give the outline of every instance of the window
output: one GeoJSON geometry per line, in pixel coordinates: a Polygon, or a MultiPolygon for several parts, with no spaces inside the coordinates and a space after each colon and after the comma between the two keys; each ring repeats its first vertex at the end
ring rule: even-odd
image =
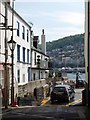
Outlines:
{"type": "Polygon", "coordinates": [[[17,36],[19,36],[20,26],[19,22],[17,20],[17,36]]]}
{"type": "Polygon", "coordinates": [[[40,77],[40,69],[39,71],[39,76],[38,76],[40,80],[41,75],[40,77]]]}
{"type": "Polygon", "coordinates": [[[23,82],[25,82],[25,74],[23,74],[23,78],[22,76],[23,79],[23,82]]]}
{"type": "Polygon", "coordinates": [[[25,39],[25,28],[26,27],[22,26],[22,39],[25,39]]]}
{"type": "Polygon", "coordinates": [[[17,61],[20,61],[20,45],[17,45],[17,61]]]}
{"type": "Polygon", "coordinates": [[[27,29],[27,42],[29,42],[29,31],[27,29]]]}
{"type": "Polygon", "coordinates": [[[30,81],[30,67],[28,67],[28,81],[30,81]]]}
{"type": "Polygon", "coordinates": [[[33,80],[35,80],[35,73],[33,73],[33,80]]]}
{"type": "Polygon", "coordinates": [[[42,56],[41,54],[41,61],[43,57],[42,56]]]}
{"type": "Polygon", "coordinates": [[[41,72],[41,79],[43,79],[43,72],[41,72]]]}
{"type": "Polygon", "coordinates": [[[20,70],[17,70],[17,78],[19,84],[20,82],[20,70]]]}
{"type": "Polygon", "coordinates": [[[29,49],[27,49],[27,61],[29,64],[29,49]]]}
{"type": "Polygon", "coordinates": [[[34,54],[34,63],[36,66],[36,51],[34,54]]]}
{"type": "Polygon", "coordinates": [[[23,46],[23,62],[25,62],[25,48],[23,46]]]}

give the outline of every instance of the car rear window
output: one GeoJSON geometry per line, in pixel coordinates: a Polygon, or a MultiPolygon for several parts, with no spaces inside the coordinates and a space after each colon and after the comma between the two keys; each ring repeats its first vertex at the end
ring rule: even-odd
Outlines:
{"type": "Polygon", "coordinates": [[[65,91],[65,87],[56,87],[52,90],[55,92],[64,92],[65,91]]]}

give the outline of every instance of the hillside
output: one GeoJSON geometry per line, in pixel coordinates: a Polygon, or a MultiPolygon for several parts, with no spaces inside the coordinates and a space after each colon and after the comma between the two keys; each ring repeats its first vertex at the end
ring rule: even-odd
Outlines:
{"type": "Polygon", "coordinates": [[[51,51],[55,49],[62,48],[63,49],[68,47],[66,46],[70,46],[70,45],[75,47],[80,46],[82,45],[80,44],[84,44],[84,34],[79,34],[77,35],[65,37],[61,39],[55,40],[57,41],[50,42],[46,42],[46,50],[50,52],[51,51]]]}
{"type": "Polygon", "coordinates": [[[54,63],[54,67],[60,67],[64,66],[65,68],[65,66],[76,67],[78,64],[78,66],[82,66],[83,68],[84,64],[84,34],[79,34],[77,35],[65,37],[61,39],[59,39],[55,41],[50,42],[46,42],[46,46],[47,54],[51,57],[53,58],[54,63]]]}

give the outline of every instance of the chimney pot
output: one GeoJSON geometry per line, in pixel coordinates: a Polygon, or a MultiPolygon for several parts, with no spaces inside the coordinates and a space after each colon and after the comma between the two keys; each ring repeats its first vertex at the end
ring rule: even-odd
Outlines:
{"type": "Polygon", "coordinates": [[[44,34],[44,29],[42,29],[42,34],[44,34]]]}

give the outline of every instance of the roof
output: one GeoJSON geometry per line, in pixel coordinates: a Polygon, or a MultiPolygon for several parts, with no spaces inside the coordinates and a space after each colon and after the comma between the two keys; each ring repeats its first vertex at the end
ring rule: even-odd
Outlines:
{"type": "MultiPolygon", "coordinates": [[[[31,29],[32,25],[31,26],[29,24],[30,22],[29,23],[24,20],[15,10],[13,10],[15,15],[16,14],[31,29]]],[[[12,7],[11,6],[7,4],[8,9],[10,9],[12,11],[12,7]]],[[[4,4],[4,2],[2,2],[4,4]]],[[[32,24],[32,23],[31,23],[32,24]]]]}
{"type": "Polygon", "coordinates": [[[36,49],[35,47],[31,47],[31,50],[35,51],[47,57],[49,57],[49,56],[43,53],[40,49],[36,49]]]}

